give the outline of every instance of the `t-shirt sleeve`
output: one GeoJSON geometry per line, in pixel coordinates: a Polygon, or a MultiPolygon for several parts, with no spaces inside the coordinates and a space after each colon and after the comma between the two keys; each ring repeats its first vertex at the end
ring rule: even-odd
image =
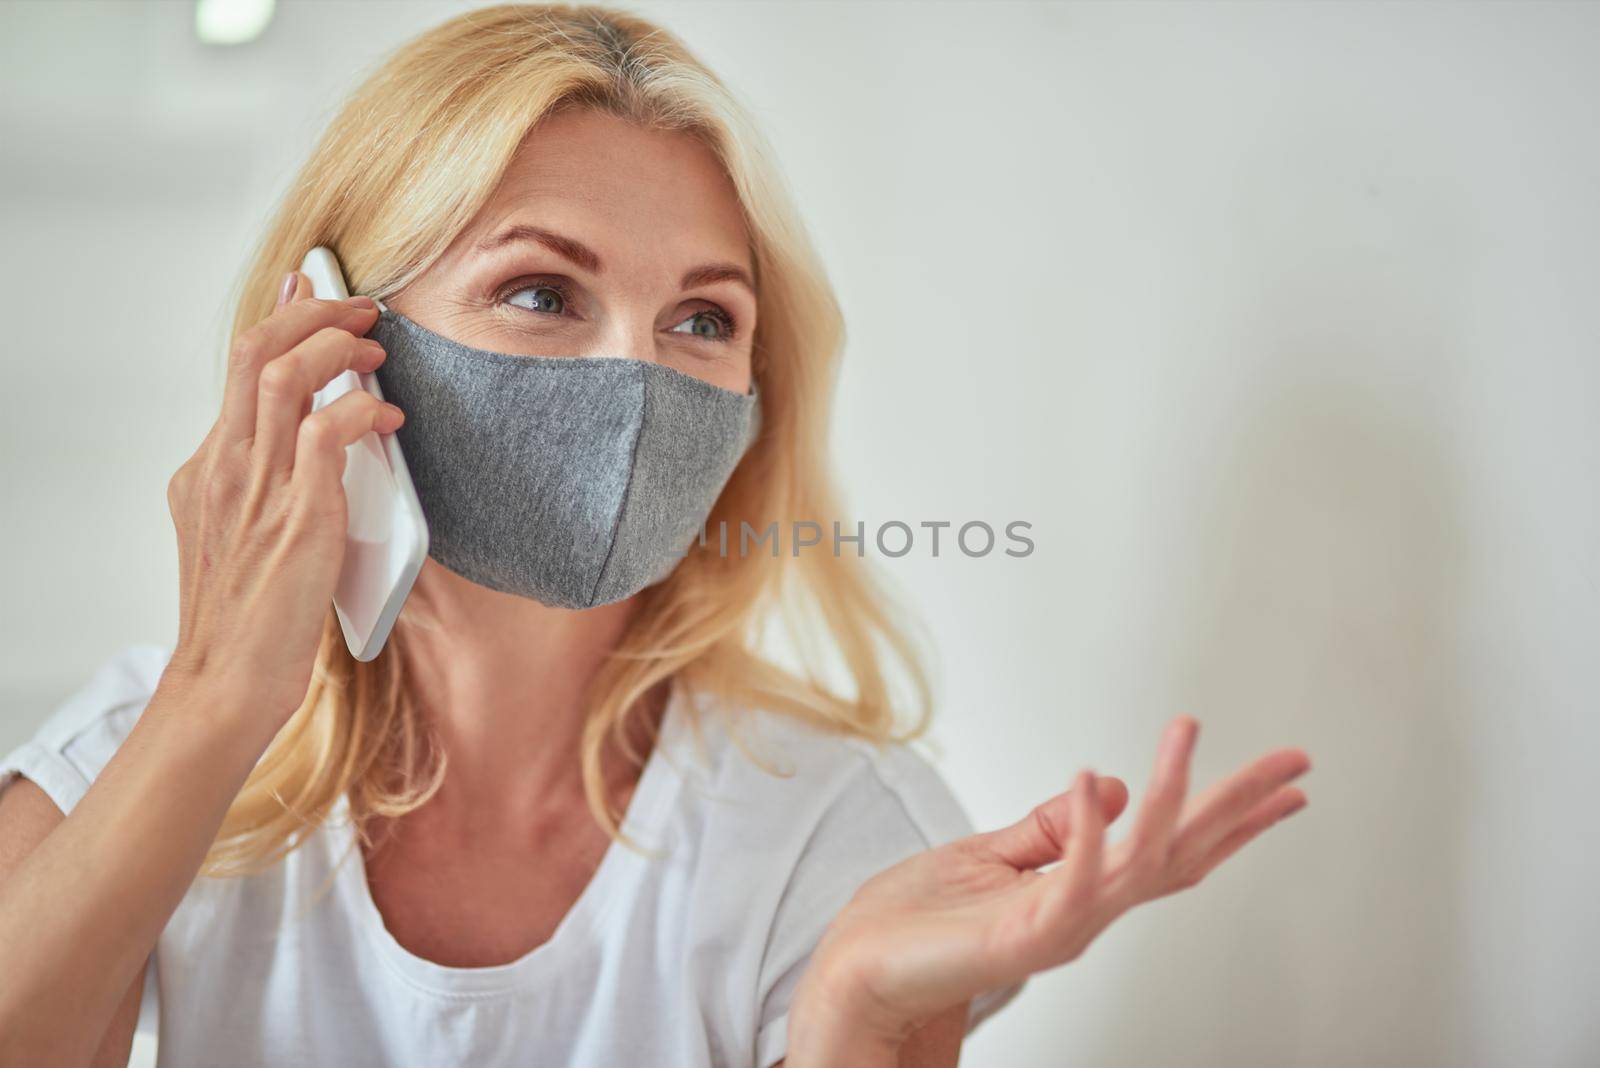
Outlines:
{"type": "MultiPolygon", "coordinates": [[[[756,1038],[756,1068],[768,1068],[786,1056],[788,1016],[795,990],[825,929],[864,882],[912,855],[974,833],[972,822],[940,774],[919,753],[905,746],[893,746],[869,756],[817,822],[797,862],[775,912],[759,976],[760,1013],[756,1038]]],[[[1023,983],[977,996],[969,1009],[967,1033],[1017,995],[1023,983]]]]}
{"type": "Polygon", "coordinates": [[[0,759],[0,790],[19,774],[38,785],[64,814],[72,811],[126,737],[153,693],[171,654],[166,648],[151,643],[125,646],[100,663],[81,686],[59,703],[30,739],[0,759]]]}

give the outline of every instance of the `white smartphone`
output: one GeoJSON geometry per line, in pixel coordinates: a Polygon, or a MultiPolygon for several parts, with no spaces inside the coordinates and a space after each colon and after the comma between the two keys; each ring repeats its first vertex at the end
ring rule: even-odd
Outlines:
{"type": "MultiPolygon", "coordinates": [[[[382,649],[428,553],[428,530],[397,435],[369,432],[348,448],[343,480],[348,506],[348,523],[344,558],[333,601],[349,650],[357,661],[372,661],[382,649]]],[[[299,268],[310,278],[315,298],[344,299],[350,295],[339,263],[331,250],[320,246],[308,252],[299,268]]],[[[353,389],[363,389],[379,399],[384,399],[375,374],[344,370],[315,394],[312,410],[320,409],[353,389]]]]}

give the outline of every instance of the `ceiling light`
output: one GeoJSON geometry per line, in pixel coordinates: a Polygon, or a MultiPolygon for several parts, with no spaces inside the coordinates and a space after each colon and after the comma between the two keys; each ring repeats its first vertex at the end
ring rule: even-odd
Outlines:
{"type": "Polygon", "coordinates": [[[274,9],[274,0],[197,0],[195,15],[196,34],[203,43],[217,45],[234,45],[246,43],[258,37],[270,22],[274,9]]]}

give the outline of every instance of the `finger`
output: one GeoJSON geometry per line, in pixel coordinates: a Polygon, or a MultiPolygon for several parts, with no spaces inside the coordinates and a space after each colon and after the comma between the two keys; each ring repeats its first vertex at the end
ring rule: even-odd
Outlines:
{"type": "Polygon", "coordinates": [[[254,436],[258,405],[259,377],[265,365],[325,327],[341,328],[359,336],[371,329],[378,315],[375,303],[366,297],[353,297],[343,301],[314,299],[303,294],[310,284],[301,277],[297,282],[296,297],[278,307],[262,321],[239,333],[230,347],[228,374],[224,392],[221,423],[227,441],[246,441],[254,436]]]}
{"type": "Polygon", "coordinates": [[[1072,825],[1068,847],[1062,863],[1039,880],[1043,898],[1038,915],[1044,931],[1049,933],[1042,940],[1053,948],[1054,963],[1061,963],[1075,955],[1087,941],[1085,934],[1090,922],[1092,909],[1101,880],[1105,823],[1095,789],[1096,781],[1092,773],[1084,771],[1073,788],[1072,825]]]}
{"type": "Polygon", "coordinates": [[[374,370],[384,359],[384,351],[377,341],[357,337],[337,327],[325,327],[275,360],[270,361],[261,373],[259,387],[260,398],[252,456],[264,467],[288,473],[294,465],[296,435],[308,416],[312,395],[346,368],[362,372],[374,370]]]}
{"type": "Polygon", "coordinates": [[[1143,862],[1153,869],[1164,864],[1177,820],[1181,812],[1188,786],[1189,768],[1198,730],[1198,722],[1191,716],[1178,716],[1168,725],[1161,740],[1149,790],[1142,804],[1128,843],[1128,856],[1134,863],[1143,862]]]}
{"type": "MultiPolygon", "coordinates": [[[[1067,848],[1076,793],[1070,789],[1036,806],[1026,817],[1006,827],[972,836],[968,841],[1018,870],[1031,870],[1059,860],[1067,848]]],[[[1124,811],[1128,798],[1128,788],[1119,778],[1104,776],[1095,780],[1095,790],[1104,822],[1111,823],[1124,811]]]]}
{"type": "MultiPolygon", "coordinates": [[[[308,277],[302,272],[297,270],[289,274],[288,279],[292,279],[292,284],[286,287],[281,297],[286,296],[280,303],[287,303],[298,300],[310,298],[314,295],[313,285],[308,277]]],[[[300,414],[301,420],[311,412],[313,403],[312,398],[308,396],[302,404],[300,414]]],[[[259,417],[259,391],[258,393],[258,419],[259,417]]]]}
{"type": "Polygon", "coordinates": [[[1186,808],[1174,847],[1174,863],[1180,867],[1194,864],[1208,855],[1218,842],[1229,836],[1240,823],[1262,801],[1271,797],[1283,786],[1304,774],[1310,767],[1309,757],[1300,749],[1281,749],[1269,753],[1195,797],[1186,808]]]}
{"type": "Polygon", "coordinates": [[[1282,820],[1305,808],[1308,802],[1304,793],[1296,787],[1283,787],[1265,800],[1258,803],[1227,837],[1215,845],[1209,854],[1194,868],[1188,872],[1180,888],[1196,885],[1218,866],[1263,832],[1282,820]]]}
{"type": "Polygon", "coordinates": [[[311,493],[341,492],[347,448],[368,432],[390,433],[403,422],[403,414],[400,409],[361,389],[349,392],[310,415],[300,424],[296,441],[293,478],[311,493]]]}
{"type": "Polygon", "coordinates": [[[280,287],[277,303],[279,307],[296,299],[303,293],[309,294],[309,282],[301,271],[296,270],[287,273],[280,287]]]}
{"type": "MultiPolygon", "coordinates": [[[[302,270],[292,270],[283,280],[285,285],[278,295],[278,305],[282,306],[294,301],[304,301],[305,297],[315,296],[310,280],[302,270]]],[[[301,404],[301,419],[309,415],[312,398],[306,397],[306,403],[301,404]]],[[[261,393],[256,389],[256,419],[261,419],[261,393]]]]}

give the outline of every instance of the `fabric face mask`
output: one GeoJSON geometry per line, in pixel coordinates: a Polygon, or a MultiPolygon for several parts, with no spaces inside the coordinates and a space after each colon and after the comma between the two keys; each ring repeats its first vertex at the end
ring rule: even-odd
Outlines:
{"type": "Polygon", "coordinates": [[[759,429],[759,404],[755,389],[741,395],[656,363],[626,358],[521,356],[478,349],[447,339],[386,308],[367,335],[382,344],[388,356],[375,373],[385,398],[403,409],[406,419],[397,432],[429,530],[429,554],[446,568],[480,585],[566,608],[587,608],[622,600],[665,578],[699,535],[715,500],[759,429]]]}

